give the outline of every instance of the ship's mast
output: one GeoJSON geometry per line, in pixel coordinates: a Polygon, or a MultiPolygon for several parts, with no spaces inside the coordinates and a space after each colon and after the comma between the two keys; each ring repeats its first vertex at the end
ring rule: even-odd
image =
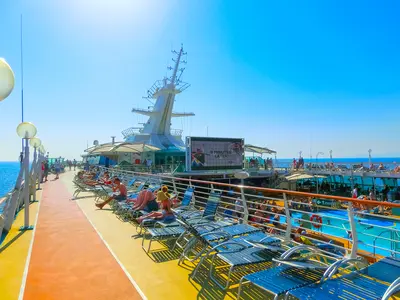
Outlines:
{"type": "Polygon", "coordinates": [[[182,57],[182,56],[188,54],[183,50],[183,46],[181,46],[181,48],[179,52],[173,51],[171,52],[177,55],[177,57],[176,59],[172,59],[175,63],[175,64],[174,68],[171,67],[167,68],[171,70],[173,69],[173,73],[170,79],[171,83],[175,85],[179,85],[180,78],[185,68],[179,68],[180,64],[186,64],[186,61],[181,61],[182,57]],[[178,71],[180,71],[179,78],[177,78],[178,71]]]}
{"type": "Polygon", "coordinates": [[[178,117],[184,117],[193,116],[193,113],[179,112],[173,112],[173,108],[175,100],[175,96],[188,88],[189,84],[181,81],[181,77],[185,69],[182,65],[187,63],[183,57],[187,54],[183,49],[182,45],[179,51],[172,51],[176,56],[172,60],[174,63],[174,67],[169,66],[168,69],[172,71],[172,75],[161,80],[156,81],[153,85],[147,92],[146,100],[156,99],[151,108],[146,109],[134,108],[132,112],[148,116],[149,118],[142,128],[131,128],[123,131],[124,137],[130,141],[146,142],[162,149],[168,149],[172,146],[184,147],[181,130],[171,130],[171,118],[178,117]],[[140,130],[136,134],[135,130],[140,130]]]}

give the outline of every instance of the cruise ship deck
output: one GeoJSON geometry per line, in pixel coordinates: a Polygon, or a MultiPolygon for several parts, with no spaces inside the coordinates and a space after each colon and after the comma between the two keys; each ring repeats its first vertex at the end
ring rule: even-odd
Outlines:
{"type": "Polygon", "coordinates": [[[33,231],[18,231],[23,222],[23,210],[19,213],[12,229],[0,248],[0,283],[1,299],[147,299],[194,299],[199,292],[188,280],[189,271],[178,267],[175,260],[159,264],[150,259],[142,249],[140,239],[131,238],[135,231],[131,224],[119,221],[108,209],[99,210],[94,206],[93,197],[87,197],[77,200],[71,200],[74,189],[72,182],[74,172],[64,173],[59,181],[48,181],[38,196],[40,200],[30,206],[31,219],[35,224],[33,231]]]}
{"type": "MultiPolygon", "coordinates": [[[[81,193],[77,199],[71,200],[76,188],[73,183],[75,172],[71,171],[61,175],[60,180],[51,180],[43,185],[43,190],[37,192],[38,202],[31,203],[30,208],[31,223],[35,225],[33,231],[18,231],[23,224],[23,210],[19,212],[11,229],[0,247],[0,289],[1,299],[169,299],[236,299],[240,278],[247,274],[239,272],[231,278],[233,283],[226,292],[215,284],[200,272],[194,279],[190,279],[195,265],[187,261],[178,266],[179,251],[166,248],[164,244],[155,245],[149,254],[142,250],[142,238],[131,223],[120,221],[108,206],[101,210],[95,207],[93,195],[89,193],[81,193]]],[[[253,285],[245,285],[242,291],[242,299],[265,299],[267,295],[253,285]]],[[[387,255],[381,251],[381,255],[368,256],[368,261],[373,262],[387,255]]],[[[270,262],[259,266],[260,270],[270,266],[270,262]]],[[[358,254],[366,254],[361,249],[358,254]]],[[[344,242],[343,247],[349,248],[344,242]]],[[[397,255],[396,248],[393,253],[397,255]]]]}

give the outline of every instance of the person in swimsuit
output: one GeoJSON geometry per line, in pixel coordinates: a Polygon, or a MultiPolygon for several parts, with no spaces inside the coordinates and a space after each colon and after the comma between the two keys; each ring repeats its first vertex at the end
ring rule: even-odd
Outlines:
{"type": "Polygon", "coordinates": [[[148,214],[136,219],[139,224],[145,219],[165,219],[170,217],[173,218],[174,216],[171,208],[171,204],[170,200],[171,196],[168,192],[168,188],[167,186],[163,186],[161,190],[157,193],[157,196],[156,201],[160,203],[161,211],[154,211],[148,214]]]}
{"type": "Polygon", "coordinates": [[[97,207],[101,209],[107,204],[113,200],[120,201],[126,200],[127,198],[127,190],[126,186],[122,183],[121,182],[119,178],[115,178],[114,181],[115,186],[113,190],[118,193],[113,194],[113,196],[109,197],[107,200],[102,203],[99,203],[95,204],[97,207]]]}

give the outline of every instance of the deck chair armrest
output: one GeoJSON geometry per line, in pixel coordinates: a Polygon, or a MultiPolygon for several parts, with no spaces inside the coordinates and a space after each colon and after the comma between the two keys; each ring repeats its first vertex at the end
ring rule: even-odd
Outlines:
{"type": "Polygon", "coordinates": [[[359,257],[357,258],[345,258],[338,261],[332,264],[325,272],[322,278],[321,277],[321,282],[325,281],[326,280],[330,280],[337,272],[341,267],[347,264],[351,264],[364,263],[366,267],[368,264],[364,258],[359,257]]]}
{"type": "Polygon", "coordinates": [[[232,237],[229,233],[222,231],[210,231],[212,232],[207,232],[200,235],[200,236],[204,238],[205,237],[210,236],[208,235],[221,236],[221,238],[231,239],[232,237]]]}
{"type": "Polygon", "coordinates": [[[298,245],[288,250],[284,253],[281,255],[280,259],[285,260],[289,259],[290,256],[301,251],[307,251],[313,253],[321,253],[321,251],[317,248],[311,246],[305,245],[298,245]]]}
{"type": "Polygon", "coordinates": [[[144,227],[147,223],[152,224],[150,223],[154,222],[154,219],[143,219],[139,226],[142,227],[144,227]]]}
{"type": "MultiPolygon", "coordinates": [[[[191,214],[192,215],[199,213],[199,211],[195,210],[197,211],[194,211],[186,216],[187,218],[191,218],[191,214]]],[[[196,217],[192,219],[196,219],[199,217],[196,217]]]]}
{"type": "Polygon", "coordinates": [[[204,229],[210,231],[216,230],[221,228],[222,226],[215,224],[211,224],[206,223],[202,224],[194,224],[192,227],[197,230],[202,229],[204,229]]]}
{"type": "Polygon", "coordinates": [[[218,251],[218,253],[223,254],[234,253],[239,252],[247,248],[245,245],[236,242],[230,241],[226,241],[213,247],[209,252],[214,251],[218,251]],[[236,246],[239,248],[236,250],[218,250],[219,248],[224,247],[229,245],[236,246]]]}
{"type": "Polygon", "coordinates": [[[279,265],[284,265],[301,269],[326,269],[330,266],[324,265],[319,265],[315,264],[308,260],[291,259],[287,260],[277,259],[274,258],[271,260],[279,265]]]}
{"type": "Polygon", "coordinates": [[[392,283],[386,291],[382,298],[382,300],[389,300],[391,296],[395,294],[400,291],[400,277],[399,277],[392,283]]]}

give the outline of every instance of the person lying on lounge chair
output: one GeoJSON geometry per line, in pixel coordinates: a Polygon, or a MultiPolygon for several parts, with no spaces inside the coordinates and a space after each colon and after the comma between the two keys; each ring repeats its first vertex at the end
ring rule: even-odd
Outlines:
{"type": "Polygon", "coordinates": [[[134,207],[133,205],[132,210],[141,210],[145,209],[149,202],[150,202],[155,199],[155,196],[153,192],[149,190],[142,190],[138,195],[136,199],[128,199],[127,202],[132,202],[134,203],[134,207]]]}
{"type": "Polygon", "coordinates": [[[168,192],[168,188],[167,186],[163,186],[161,190],[157,193],[157,196],[156,201],[160,203],[161,211],[155,211],[136,219],[139,224],[145,219],[163,219],[163,220],[174,217],[171,207],[170,195],[168,192]]]}
{"type": "Polygon", "coordinates": [[[105,201],[102,203],[97,203],[96,206],[101,209],[107,204],[113,200],[121,201],[126,200],[127,196],[127,190],[126,186],[122,183],[121,182],[119,178],[115,178],[114,181],[115,186],[113,189],[114,192],[119,192],[115,194],[114,194],[105,201]]]}

